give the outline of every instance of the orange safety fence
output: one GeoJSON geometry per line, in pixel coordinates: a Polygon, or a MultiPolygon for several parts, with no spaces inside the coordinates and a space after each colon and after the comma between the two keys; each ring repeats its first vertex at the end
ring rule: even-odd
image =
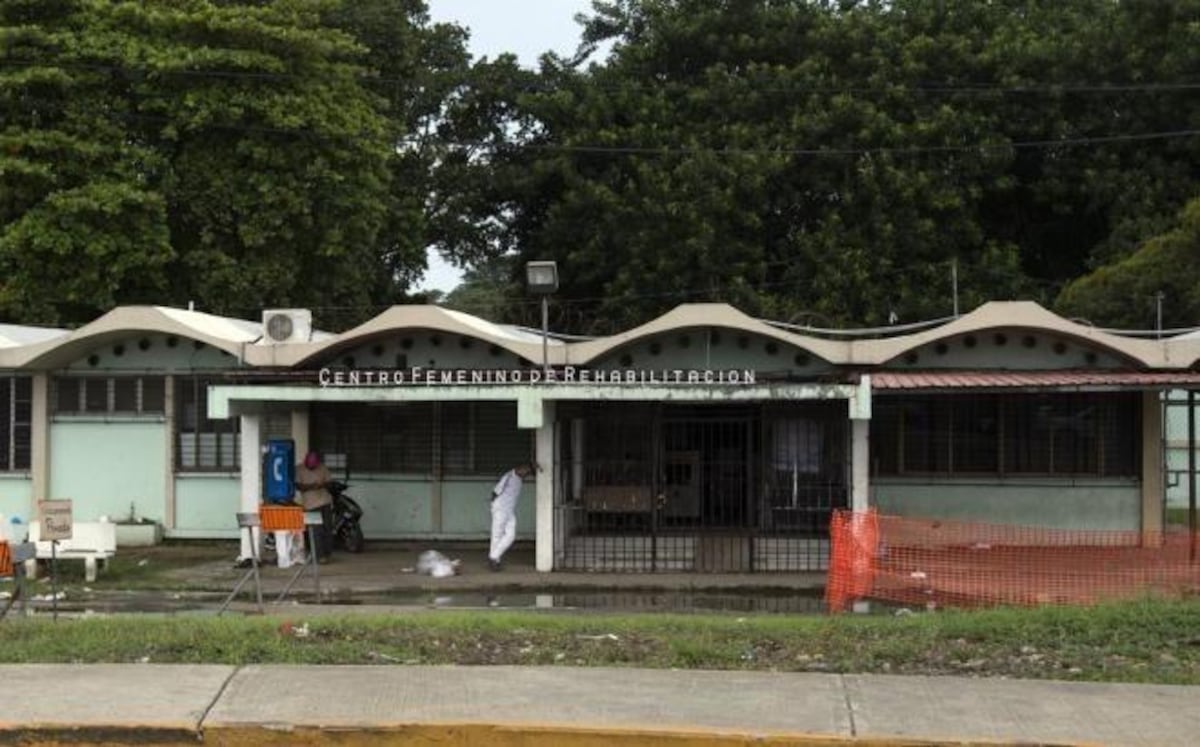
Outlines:
{"type": "Polygon", "coordinates": [[[8,577],[14,575],[10,546],[7,541],[0,541],[0,577],[8,577]]]}
{"type": "Polygon", "coordinates": [[[262,505],[259,510],[261,527],[262,531],[300,532],[304,530],[304,509],[299,506],[272,506],[262,505]]]}
{"type": "Polygon", "coordinates": [[[1197,538],[1186,530],[1160,532],[1071,530],[878,515],[873,509],[862,513],[839,509],[833,514],[826,600],[830,612],[845,611],[855,599],[871,599],[927,608],[1005,605],[1082,604],[1147,596],[1177,596],[1200,591],[1200,552],[1197,538]]]}
{"type": "Polygon", "coordinates": [[[831,610],[842,610],[853,600],[869,597],[873,587],[874,571],[877,560],[875,551],[878,546],[878,516],[874,510],[859,512],[835,510],[831,520],[831,538],[829,568],[826,589],[827,604],[831,610]]]}

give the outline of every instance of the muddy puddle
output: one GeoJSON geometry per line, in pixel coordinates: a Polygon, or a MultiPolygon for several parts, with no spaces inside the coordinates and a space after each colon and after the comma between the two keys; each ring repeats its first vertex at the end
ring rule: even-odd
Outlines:
{"type": "Polygon", "coordinates": [[[379,594],[357,595],[351,598],[330,598],[331,603],[347,605],[417,606],[455,608],[549,609],[608,612],[670,612],[675,613],[704,612],[807,614],[825,613],[822,591],[745,591],[607,590],[586,589],[570,591],[536,592],[482,592],[379,594]]]}
{"type": "MultiPolygon", "coordinates": [[[[479,591],[323,594],[319,603],[332,609],[374,609],[383,608],[483,610],[488,609],[631,613],[823,614],[825,610],[821,590],[731,590],[709,591],[677,590],[610,590],[583,589],[544,591],[507,590],[500,592],[479,591]]],[[[94,592],[75,598],[68,597],[57,599],[57,614],[74,617],[92,615],[139,613],[152,614],[215,614],[226,595],[217,593],[133,592],[94,592]]],[[[30,614],[40,616],[52,614],[55,604],[46,594],[36,594],[27,601],[30,614]]],[[[285,602],[309,607],[316,606],[316,597],[310,592],[289,595],[285,602]]],[[[238,600],[239,609],[253,603],[253,597],[241,595],[238,600]]],[[[264,601],[273,603],[275,596],[264,595],[264,601]]],[[[15,607],[9,614],[20,614],[15,607]]]]}

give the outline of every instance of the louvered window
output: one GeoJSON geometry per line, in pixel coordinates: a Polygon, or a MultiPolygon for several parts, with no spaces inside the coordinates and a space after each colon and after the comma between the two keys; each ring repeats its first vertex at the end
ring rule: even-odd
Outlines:
{"type": "Polygon", "coordinates": [[[177,471],[230,471],[240,469],[240,423],[239,418],[209,419],[207,408],[207,387],[213,382],[207,378],[180,376],[175,379],[176,393],[176,444],[175,465],[177,471]]]}
{"type": "Polygon", "coordinates": [[[31,377],[11,376],[0,376],[0,471],[28,470],[30,466],[31,454],[32,382],[31,377]]]}

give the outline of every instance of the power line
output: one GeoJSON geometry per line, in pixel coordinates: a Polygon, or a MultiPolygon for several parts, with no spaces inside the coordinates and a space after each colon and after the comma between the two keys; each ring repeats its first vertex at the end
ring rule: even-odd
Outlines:
{"type": "MultiPolygon", "coordinates": [[[[957,145],[893,147],[825,148],[767,148],[611,146],[589,145],[568,145],[529,143],[514,144],[514,147],[536,150],[606,154],[645,155],[798,155],[821,156],[894,155],[912,155],[928,153],[946,153],[1070,147],[1083,145],[1190,138],[1200,135],[1200,128],[1163,132],[1050,139],[957,145]]],[[[450,142],[445,144],[475,147],[490,144],[483,141],[473,142],[450,142]]]]}
{"type": "MultiPolygon", "coordinates": [[[[393,139],[398,143],[475,149],[493,147],[551,152],[594,154],[659,156],[692,155],[738,156],[757,155],[836,157],[875,155],[899,156],[946,153],[1001,152],[1012,149],[1049,149],[1115,143],[1186,139],[1200,136],[1200,128],[1174,131],[1094,136],[954,145],[891,147],[886,146],[847,148],[837,147],[757,148],[651,146],[619,146],[523,142],[499,143],[487,140],[453,140],[411,135],[393,139]]],[[[383,137],[359,133],[348,133],[341,137],[331,137],[303,127],[285,128],[246,124],[226,124],[211,122],[198,126],[195,131],[211,129],[297,136],[331,142],[348,138],[383,137]]],[[[178,123],[177,119],[163,115],[152,115],[129,113],[112,113],[110,117],[165,123],[178,123]]]]}
{"type": "MultiPolygon", "coordinates": [[[[749,148],[707,146],[702,147],[577,144],[514,142],[511,146],[518,149],[570,153],[660,156],[679,155],[766,155],[834,157],[871,155],[907,155],[978,152],[1067,147],[1097,144],[1190,138],[1200,134],[1200,130],[1186,130],[969,144],[892,147],[811,147],[749,148]]],[[[982,93],[1095,93],[1173,91],[1200,91],[1200,83],[1103,84],[999,87],[937,85],[893,88],[825,87],[758,88],[754,90],[796,93],[810,92],[836,94],[862,92],[982,93]]],[[[117,66],[68,63],[48,66],[144,76],[150,74],[262,80],[321,80],[319,76],[294,73],[265,73],[244,71],[178,70],[165,71],[117,66]]],[[[204,123],[201,128],[280,134],[330,140],[338,139],[320,135],[306,127],[285,128],[248,124],[224,124],[204,123]]],[[[468,148],[482,148],[510,145],[487,140],[446,140],[417,135],[409,135],[394,139],[398,143],[468,148]]],[[[145,121],[178,122],[175,118],[159,115],[114,112],[111,116],[145,121]]],[[[367,76],[352,76],[368,82],[401,83],[410,84],[412,80],[367,76]]],[[[46,64],[37,61],[0,59],[0,65],[31,66],[46,64]]],[[[348,133],[342,137],[373,137],[370,133],[348,133]]]]}
{"type": "MultiPolygon", "coordinates": [[[[713,83],[750,83],[753,92],[791,95],[802,94],[844,95],[849,94],[872,95],[916,94],[933,95],[1089,95],[1146,94],[1200,91],[1200,82],[1184,81],[1152,83],[1126,83],[1106,82],[997,86],[982,84],[949,84],[926,82],[888,86],[824,85],[763,86],[743,77],[729,76],[723,79],[710,78],[696,81],[666,81],[658,84],[624,83],[617,85],[597,84],[594,78],[588,79],[581,89],[608,93],[641,92],[692,92],[712,87],[713,83]]],[[[210,70],[168,69],[75,62],[61,62],[21,59],[0,59],[0,65],[19,67],[47,67],[129,75],[141,78],[159,76],[189,77],[240,80],[324,82],[353,79],[361,82],[411,86],[414,78],[381,76],[364,73],[337,75],[315,75],[311,73],[232,70],[210,70]]],[[[516,93],[552,93],[575,90],[573,86],[533,82],[526,82],[513,88],[516,93]]],[[[352,65],[356,63],[330,63],[352,65]]]]}
{"type": "Polygon", "coordinates": [[[799,325],[767,319],[757,319],[763,323],[789,331],[819,336],[869,336],[883,334],[894,334],[919,330],[950,322],[959,317],[952,315],[933,319],[904,324],[855,329],[843,329],[814,327],[806,325],[799,325]]]}
{"type": "MultiPolygon", "coordinates": [[[[709,301],[716,295],[728,297],[733,290],[757,292],[794,288],[798,285],[795,280],[778,280],[744,284],[735,289],[727,288],[690,288],[638,293],[619,293],[607,292],[602,295],[586,296],[558,297],[551,299],[552,308],[568,309],[581,307],[587,309],[617,298],[621,301],[675,299],[683,301],[690,299],[709,301]]],[[[334,312],[360,312],[367,311],[377,313],[389,307],[381,304],[352,304],[343,305],[306,306],[313,311],[334,312]]],[[[540,300],[523,297],[506,297],[503,302],[510,307],[527,310],[540,308],[540,300]]],[[[260,311],[260,307],[226,307],[231,311],[244,311],[250,313],[260,311]]],[[[895,270],[890,275],[897,277],[904,276],[902,272],[895,270]]],[[[421,292],[410,292],[409,295],[418,296],[421,292]]]]}

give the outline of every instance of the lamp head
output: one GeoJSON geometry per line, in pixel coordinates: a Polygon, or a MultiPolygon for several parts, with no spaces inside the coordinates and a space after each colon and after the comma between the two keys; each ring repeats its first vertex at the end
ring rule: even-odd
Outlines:
{"type": "Polygon", "coordinates": [[[547,294],[554,293],[558,288],[558,278],[556,262],[552,261],[531,261],[526,264],[526,274],[527,288],[531,293],[540,294],[547,294]]]}

